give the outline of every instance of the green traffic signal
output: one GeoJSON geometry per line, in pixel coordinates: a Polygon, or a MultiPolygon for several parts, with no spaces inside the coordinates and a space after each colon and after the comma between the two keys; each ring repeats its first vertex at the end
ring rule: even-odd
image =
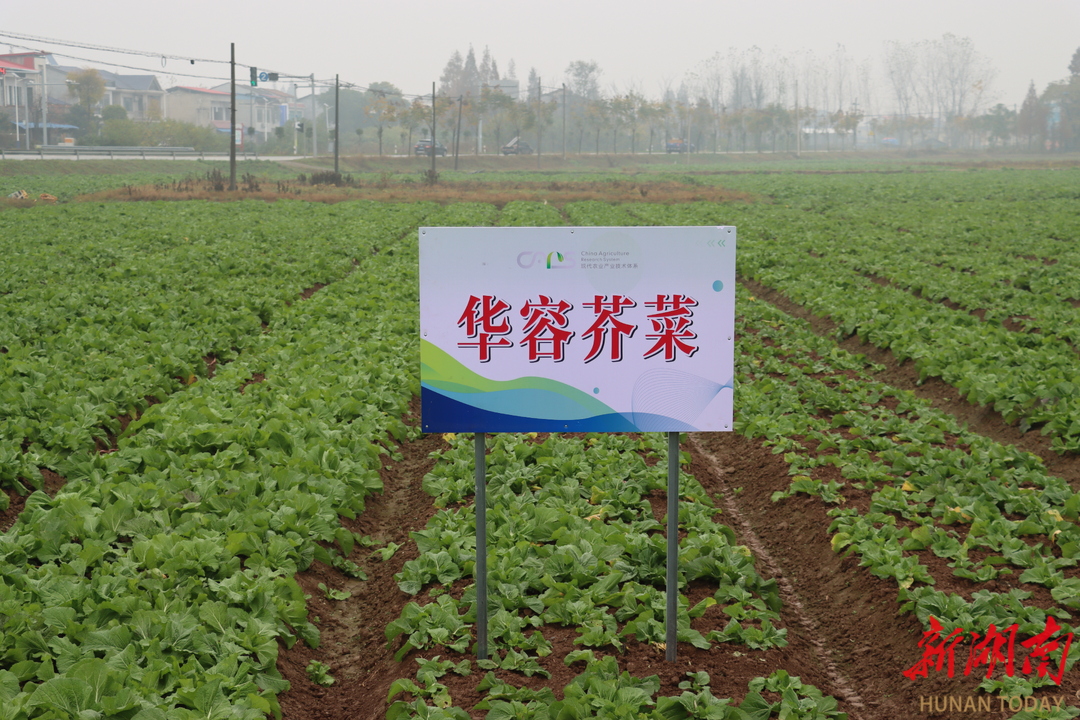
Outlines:
{"type": "Polygon", "coordinates": [[[250,85],[254,87],[258,85],[258,72],[256,67],[250,67],[250,85]]]}

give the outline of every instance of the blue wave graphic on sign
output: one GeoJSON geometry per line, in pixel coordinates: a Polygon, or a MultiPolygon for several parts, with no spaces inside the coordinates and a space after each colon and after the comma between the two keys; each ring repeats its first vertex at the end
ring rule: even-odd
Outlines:
{"type": "MultiPolygon", "coordinates": [[[[567,418],[536,417],[498,411],[497,408],[523,407],[518,400],[489,398],[502,393],[445,393],[425,384],[421,386],[422,428],[424,432],[643,432],[648,427],[663,427],[669,431],[688,432],[697,430],[694,426],[669,417],[654,416],[647,413],[635,413],[633,421],[623,413],[613,413],[595,416],[567,418]]],[[[540,399],[538,407],[551,409],[559,404],[558,398],[553,398],[550,403],[540,399]]]]}

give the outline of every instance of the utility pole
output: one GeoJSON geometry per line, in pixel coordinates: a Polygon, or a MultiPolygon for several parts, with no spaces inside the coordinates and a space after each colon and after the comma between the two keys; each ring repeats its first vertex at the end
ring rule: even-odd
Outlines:
{"type": "Polygon", "coordinates": [[[459,146],[463,96],[459,94],[459,109],[454,137],[454,170],[458,171],[458,166],[459,146]]]}
{"type": "Polygon", "coordinates": [[[317,112],[315,96],[315,91],[314,72],[310,76],[311,101],[312,115],[312,120],[311,124],[312,130],[312,157],[317,157],[317,124],[315,121],[317,118],[317,112]]]}
{"type": "Polygon", "coordinates": [[[340,86],[339,79],[339,75],[335,73],[335,107],[334,130],[334,169],[335,175],[339,175],[339,149],[340,143],[339,120],[339,92],[340,86]]]}
{"type": "Polygon", "coordinates": [[[15,118],[16,140],[16,149],[21,143],[21,131],[19,115],[18,92],[21,89],[17,84],[15,88],[16,92],[14,105],[15,111],[15,118]]]}
{"type": "Polygon", "coordinates": [[[542,117],[542,80],[538,75],[537,82],[537,109],[536,113],[538,133],[536,155],[537,153],[537,169],[540,170],[540,164],[542,141],[542,126],[543,122],[542,117]]]}
{"type": "Polygon", "coordinates": [[[798,82],[796,78],[795,85],[795,120],[796,142],[796,157],[797,159],[801,157],[801,133],[799,113],[798,88],[798,82]]]}
{"type": "Polygon", "coordinates": [[[692,117],[692,105],[688,105],[687,126],[687,136],[685,140],[686,162],[686,166],[689,167],[690,161],[690,156],[692,149],[691,137],[692,135],[691,131],[692,117]]]}
{"type": "Polygon", "coordinates": [[[853,151],[857,145],[858,119],[858,97],[854,101],[852,108],[852,112],[856,119],[855,124],[852,128],[853,138],[852,147],[853,151]]]}
{"type": "Polygon", "coordinates": [[[234,192],[237,188],[236,183],[236,98],[235,43],[230,43],[230,51],[231,55],[230,62],[231,69],[230,82],[230,138],[229,136],[230,177],[229,190],[234,192]]]}
{"type": "Polygon", "coordinates": [[[47,72],[48,64],[42,65],[42,118],[43,146],[48,146],[47,113],[48,91],[47,72]]]}
{"type": "Polygon", "coordinates": [[[562,106],[562,157],[565,162],[566,156],[566,104],[567,100],[566,95],[566,84],[562,83],[562,106]]]}
{"type": "Polygon", "coordinates": [[[436,84],[433,80],[432,87],[432,111],[431,134],[431,144],[430,148],[431,158],[431,166],[429,182],[434,184],[437,176],[436,169],[436,141],[436,120],[437,116],[436,109],[436,84]]]}
{"type": "Polygon", "coordinates": [[[23,95],[25,110],[25,125],[26,149],[31,150],[31,128],[32,124],[30,108],[31,81],[24,80],[23,95]]]}

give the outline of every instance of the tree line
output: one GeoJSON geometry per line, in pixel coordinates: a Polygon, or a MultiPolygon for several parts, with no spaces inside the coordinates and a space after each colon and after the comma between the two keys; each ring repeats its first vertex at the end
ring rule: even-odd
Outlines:
{"type": "MultiPolygon", "coordinates": [[[[440,74],[434,112],[439,141],[463,154],[495,154],[508,139],[522,135],[546,153],[622,153],[663,152],[674,138],[699,151],[791,151],[798,148],[843,150],[858,147],[858,143],[902,147],[942,147],[967,148],[1014,146],[1024,149],[1080,149],[1080,49],[1072,59],[1067,79],[1050,84],[1040,96],[1033,84],[1021,107],[993,103],[992,86],[997,71],[968,38],[947,34],[932,40],[887,43],[879,63],[853,58],[842,45],[830,53],[770,54],[759,48],[732,49],[704,60],[679,82],[666,81],[651,96],[637,83],[605,84],[602,70],[596,60],[571,61],[561,77],[540,79],[534,67],[520,83],[512,59],[504,75],[486,47],[479,58],[471,46],[466,54],[454,51],[440,74]]],[[[390,83],[377,83],[350,102],[358,112],[350,116],[351,130],[370,152],[407,151],[417,137],[430,137],[433,110],[430,96],[407,99],[390,83]]]]}
{"type": "MultiPolygon", "coordinates": [[[[1033,82],[1021,104],[991,103],[995,69],[968,39],[948,34],[933,40],[887,43],[878,64],[852,57],[842,45],[827,53],[769,53],[757,47],[714,53],[677,82],[665,79],[652,95],[634,81],[621,86],[605,82],[603,70],[594,59],[569,62],[561,77],[542,79],[534,66],[520,83],[513,58],[501,68],[489,50],[452,53],[439,76],[433,111],[431,95],[408,96],[390,82],[376,82],[365,88],[343,87],[337,95],[340,132],[332,131],[333,115],[316,117],[322,149],[328,135],[336,137],[345,153],[408,154],[417,139],[431,137],[433,119],[439,141],[459,154],[496,154],[510,138],[523,137],[545,153],[653,153],[675,148],[711,152],[793,151],[799,149],[844,150],[866,145],[969,148],[1010,146],[1029,151],[1080,150],[1080,48],[1072,56],[1067,76],[1039,92],[1033,82]]],[[[79,142],[118,145],[171,144],[219,150],[228,140],[209,129],[168,121],[141,123],[128,120],[122,108],[112,106],[95,118],[93,107],[105,90],[95,70],[85,70],[71,75],[72,95],[78,99],[69,110],[68,121],[86,129],[79,142]]],[[[268,138],[265,151],[290,152],[295,141],[292,128],[283,126],[268,138]]],[[[335,93],[329,88],[317,100],[333,112],[335,93]]]]}

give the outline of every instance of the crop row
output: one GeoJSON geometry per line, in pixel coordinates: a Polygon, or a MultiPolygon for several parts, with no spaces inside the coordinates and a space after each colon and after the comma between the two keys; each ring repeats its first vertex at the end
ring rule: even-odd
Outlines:
{"type": "MultiPolygon", "coordinates": [[[[344,558],[359,538],[342,527],[338,518],[362,513],[367,495],[380,488],[379,458],[415,432],[399,420],[418,388],[414,371],[398,361],[415,349],[416,319],[404,309],[415,303],[415,238],[395,243],[395,225],[374,223],[351,227],[359,268],[305,301],[276,307],[272,325],[212,378],[202,379],[147,409],[126,430],[112,453],[72,453],[67,461],[68,483],[55,497],[33,492],[15,526],[0,539],[1,658],[2,718],[66,718],[87,710],[118,718],[261,717],[277,711],[276,695],[288,687],[275,668],[279,641],[319,643],[294,574],[317,559],[360,577],[364,571],[344,558]]],[[[413,226],[434,207],[389,210],[389,218],[406,211],[413,226]]]]}
{"type": "MultiPolygon", "coordinates": [[[[774,711],[792,717],[841,718],[835,700],[781,671],[753,682],[739,705],[711,696],[708,673],[688,673],[679,696],[656,696],[660,683],[656,677],[636,678],[618,670],[620,653],[635,646],[662,646],[665,636],[665,539],[649,498],[666,487],[665,438],[658,434],[539,438],[534,434],[500,434],[487,440],[488,514],[489,658],[474,663],[487,673],[477,687],[484,698],[472,708],[459,708],[439,679],[448,672],[470,673],[471,662],[418,658],[417,675],[394,682],[388,717],[469,717],[465,710],[487,710],[489,718],[609,717],[718,718],[768,717],[774,711]],[[499,678],[549,676],[552,662],[583,668],[557,701],[550,689],[539,691],[499,678]],[[575,649],[558,655],[546,634],[557,628],[573,628],[575,649]],[[779,700],[765,700],[759,691],[764,688],[782,695],[779,700]]],[[[412,534],[421,556],[407,562],[396,580],[403,591],[422,600],[408,603],[385,633],[398,648],[397,658],[435,649],[465,653],[475,649],[476,585],[455,585],[475,575],[476,534],[472,438],[448,435],[450,446],[423,482],[440,510],[423,530],[412,534]]],[[[787,645],[785,629],[778,627],[782,603],[774,580],[764,580],[755,569],[751,551],[736,543],[734,531],[714,519],[718,512],[707,493],[691,475],[680,472],[680,519],[678,641],[706,650],[716,643],[732,643],[749,652],[787,645]],[[691,606],[685,593],[692,582],[709,586],[709,592],[691,606]]]]}
{"type": "MultiPolygon", "coordinates": [[[[400,421],[418,386],[415,367],[399,359],[416,355],[416,228],[424,217],[443,225],[491,222],[494,207],[463,205],[439,211],[434,205],[307,205],[296,203],[223,207],[179,203],[170,205],[109,206],[105,214],[68,207],[33,210],[65,232],[42,231],[17,264],[38,269],[41,283],[13,283],[8,298],[50,291],[66,297],[62,281],[84,267],[86,278],[73,281],[72,297],[97,289],[86,306],[70,301],[76,319],[59,328],[37,328],[27,317],[49,322],[50,312],[13,309],[0,365],[9,384],[29,376],[57,383],[84,370],[54,349],[56,333],[75,346],[102,332],[113,375],[137,373],[144,356],[125,355],[124,339],[133,332],[147,345],[174,343],[185,328],[200,333],[176,384],[131,412],[115,446],[103,453],[81,446],[43,450],[30,443],[21,459],[29,469],[46,459],[67,476],[67,485],[52,498],[37,490],[28,497],[17,522],[0,540],[2,718],[67,718],[86,712],[119,718],[257,717],[280,713],[276,695],[289,687],[275,668],[279,642],[318,645],[319,632],[309,620],[305,597],[293,575],[316,559],[360,578],[364,571],[345,558],[361,539],[341,526],[340,517],[356,517],[371,492],[381,489],[380,458],[417,432],[400,421]],[[221,350],[221,334],[253,315],[244,345],[221,350]],[[225,358],[211,378],[201,356],[215,350],[225,358]],[[169,320],[193,307],[203,312],[175,326],[169,320]],[[301,303],[300,289],[328,284],[301,303]],[[115,310],[114,326],[102,328],[103,314],[115,310]],[[112,239],[103,228],[121,226],[112,239]]],[[[101,400],[101,385],[88,381],[71,384],[69,394],[109,424],[124,404],[101,400]]],[[[48,422],[5,405],[7,427],[48,422]]],[[[83,419],[91,433],[114,429],[83,419]]]]}
{"type": "Polygon", "coordinates": [[[124,426],[148,408],[256,344],[264,330],[305,289],[336,281],[352,271],[358,258],[410,230],[430,208],[364,205],[326,206],[284,202],[194,206],[142,204],[76,205],[0,214],[0,252],[7,258],[0,293],[0,480],[9,486],[19,478],[40,488],[39,466],[67,474],[66,458],[108,448],[124,426]],[[16,221],[31,211],[35,222],[16,221]],[[372,238],[358,247],[357,237],[372,238]]]}
{"type": "MultiPolygon", "coordinates": [[[[848,354],[811,332],[805,324],[743,293],[739,323],[741,353],[737,356],[740,408],[735,430],[761,439],[788,462],[792,479],[789,489],[774,496],[776,502],[799,492],[815,496],[830,506],[832,542],[835,551],[854,552],[873,575],[894,580],[904,609],[914,612],[928,631],[930,615],[942,622],[945,634],[955,630],[983,632],[992,624],[1001,629],[1017,623],[1019,637],[1038,636],[1047,626],[1047,617],[1056,618],[1065,634],[1075,627],[1070,610],[1077,609],[1080,496],[1063,479],[1047,474],[1040,458],[964,430],[950,416],[936,410],[909,393],[872,380],[866,360],[848,354]],[[1003,594],[979,587],[998,578],[1008,578],[1013,588],[1003,594]]],[[[982,689],[1026,695],[1053,680],[1049,677],[994,677],[983,681],[982,689]]],[[[1076,658],[1073,652],[1064,668],[1071,668],[1076,658]]]]}
{"type": "MultiPolygon", "coordinates": [[[[679,695],[660,695],[658,677],[635,678],[620,668],[620,660],[632,648],[662,648],[665,637],[665,537],[651,500],[661,502],[667,486],[663,435],[540,436],[533,434],[501,434],[487,439],[489,660],[440,659],[447,654],[473,653],[476,616],[473,438],[445,435],[450,444],[423,482],[439,510],[424,529],[411,535],[421,554],[406,563],[396,579],[401,591],[417,597],[385,631],[398,659],[416,657],[417,670],[391,685],[389,717],[466,718],[469,712],[486,711],[489,718],[624,717],[686,718],[842,717],[834,699],[782,671],[753,680],[740,703],[712,696],[707,672],[688,672],[679,695]],[[471,674],[475,666],[486,673],[476,686],[480,703],[462,707],[444,684],[447,673],[471,674]],[[551,677],[555,664],[582,670],[557,697],[551,689],[533,690],[520,677],[551,677]],[[561,628],[574,631],[573,649],[552,645],[561,628]]],[[[758,575],[752,554],[716,516],[719,512],[701,485],[685,471],[680,472],[678,641],[704,650],[726,642],[749,654],[787,645],[777,584],[758,575]],[[691,583],[696,587],[694,604],[688,600],[691,583]]],[[[617,225],[635,222],[625,209],[595,202],[567,204],[565,214],[576,225],[617,225]]],[[[553,207],[536,203],[511,203],[500,213],[499,225],[522,225],[562,223],[553,207]]]]}

